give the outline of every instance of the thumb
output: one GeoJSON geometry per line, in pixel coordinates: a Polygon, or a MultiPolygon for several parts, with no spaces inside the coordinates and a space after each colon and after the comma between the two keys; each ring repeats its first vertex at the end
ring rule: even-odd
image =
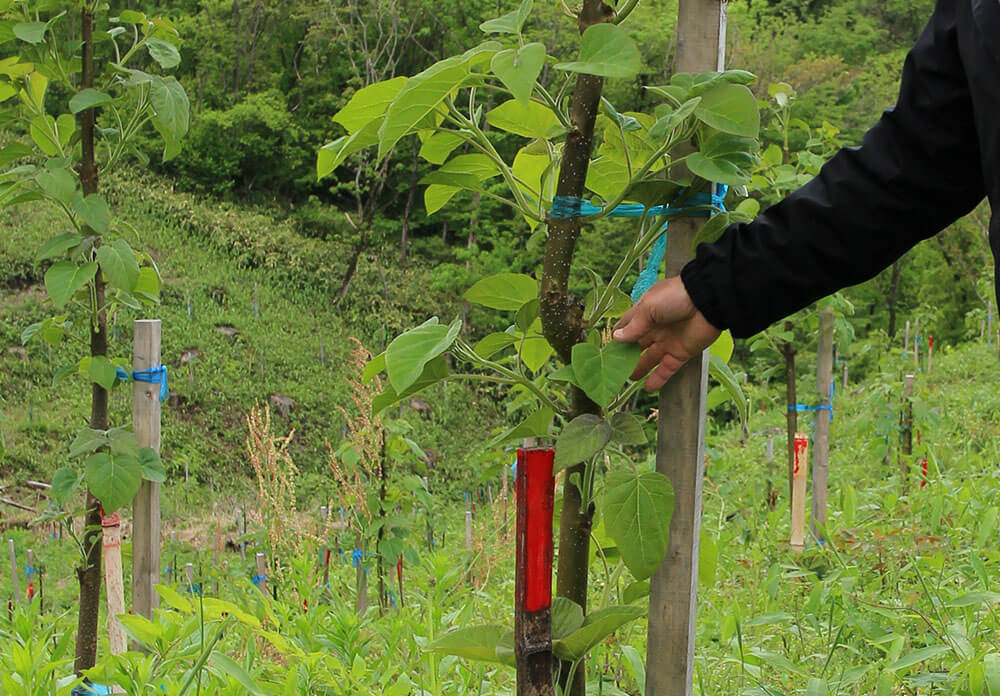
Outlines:
{"type": "Polygon", "coordinates": [[[627,343],[635,342],[642,338],[651,328],[651,319],[645,302],[641,302],[634,306],[623,315],[612,334],[614,340],[627,343]]]}

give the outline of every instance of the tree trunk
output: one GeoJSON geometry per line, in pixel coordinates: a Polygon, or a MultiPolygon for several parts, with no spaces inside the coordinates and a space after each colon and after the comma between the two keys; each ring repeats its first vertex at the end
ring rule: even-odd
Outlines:
{"type": "MultiPolygon", "coordinates": [[[[544,335],[563,361],[570,364],[573,345],[583,339],[582,306],[568,293],[568,280],[580,228],[578,218],[550,219],[540,290],[540,314],[544,335]]],[[[584,479],[585,466],[581,464],[568,469],[564,480],[556,589],[557,595],[578,603],[586,613],[589,566],[589,549],[593,512],[592,506],[584,509],[582,492],[573,481],[584,479]]],[[[571,123],[575,128],[566,135],[562,165],[557,186],[557,195],[575,197],[583,195],[592,147],[594,128],[603,86],[602,78],[581,73],[577,79],[570,110],[571,123]]],[[[611,19],[614,11],[600,0],[585,0],[578,17],[580,34],[588,27],[611,19]]],[[[571,387],[572,415],[599,413],[599,408],[576,387],[571,387]]],[[[580,664],[572,685],[562,684],[563,692],[569,696],[585,696],[585,664],[580,664]]],[[[568,678],[569,664],[563,663],[559,673],[568,678]]]]}
{"type": "Polygon", "coordinates": [[[897,260],[892,267],[888,301],[889,309],[889,319],[888,334],[890,339],[894,338],[896,333],[897,297],[900,273],[901,269],[901,260],[897,260]]]}
{"type": "MultiPolygon", "coordinates": [[[[797,351],[791,342],[785,342],[781,348],[781,352],[785,359],[786,377],[786,410],[787,432],[787,455],[789,494],[789,500],[791,500],[794,465],[794,442],[797,429],[797,415],[796,406],[797,402],[795,356],[797,351]]],[[[794,328],[790,321],[786,321],[784,327],[786,331],[790,331],[794,328]]]]}
{"type": "Polygon", "coordinates": [[[381,458],[379,465],[379,507],[378,512],[380,524],[377,535],[377,545],[375,549],[377,560],[378,587],[380,611],[384,611],[388,607],[384,578],[384,569],[382,544],[384,536],[385,512],[385,504],[387,488],[386,445],[384,431],[382,435],[381,458]]]}
{"type": "Polygon", "coordinates": [[[350,285],[357,270],[360,257],[364,252],[366,246],[360,241],[355,247],[350,260],[340,289],[338,292],[338,302],[344,300],[349,290],[350,285]]]}
{"type": "MultiPolygon", "coordinates": [[[[80,593],[74,667],[77,674],[96,665],[97,637],[102,574],[101,567],[102,536],[100,503],[88,489],[83,540],[85,555],[82,566],[77,569],[80,593]]],[[[79,165],[79,174],[84,195],[96,194],[98,190],[98,173],[94,149],[95,118],[94,109],[86,109],[78,115],[81,134],[81,159],[79,165]]],[[[107,356],[107,315],[104,309],[105,289],[100,270],[95,277],[96,313],[90,336],[91,356],[107,356]]],[[[94,16],[85,2],[81,14],[82,66],[81,89],[91,88],[94,83],[93,29],[94,16]]],[[[108,391],[93,382],[90,427],[96,430],[108,430],[108,391]]]]}

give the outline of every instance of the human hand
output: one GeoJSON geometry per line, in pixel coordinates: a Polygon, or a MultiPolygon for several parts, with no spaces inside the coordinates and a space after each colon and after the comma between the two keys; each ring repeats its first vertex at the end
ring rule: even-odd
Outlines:
{"type": "Polygon", "coordinates": [[[646,380],[645,390],[656,391],[690,359],[698,355],[715,341],[721,332],[707,321],[691,300],[680,277],[676,276],[659,282],[652,286],[632,308],[624,314],[614,328],[613,338],[620,342],[638,342],[643,351],[638,364],[631,377],[635,380],[640,379],[656,367],[646,380]]]}

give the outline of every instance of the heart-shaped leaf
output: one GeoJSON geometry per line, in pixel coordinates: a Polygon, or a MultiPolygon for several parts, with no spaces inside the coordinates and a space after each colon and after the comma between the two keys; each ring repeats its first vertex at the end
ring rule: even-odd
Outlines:
{"type": "Polygon", "coordinates": [[[638,473],[630,471],[614,470],[607,475],[602,508],[605,526],[609,535],[615,540],[624,561],[636,579],[643,580],[651,577],[658,568],[667,554],[670,524],[674,505],[674,495],[672,487],[666,476],[655,472],[638,473]]]}
{"type": "Polygon", "coordinates": [[[601,23],[588,27],[582,36],[580,53],[577,61],[557,64],[556,69],[610,78],[630,78],[637,74],[641,68],[641,56],[638,48],[633,40],[618,24],[601,23]]]}
{"type": "Polygon", "coordinates": [[[139,278],[140,269],[136,260],[135,253],[124,239],[118,239],[110,245],[103,245],[97,249],[97,259],[101,266],[101,270],[112,286],[127,292],[133,292],[139,278]]]}
{"type": "Polygon", "coordinates": [[[103,196],[99,194],[90,194],[84,197],[78,194],[73,201],[73,209],[83,222],[95,232],[102,235],[109,231],[111,219],[111,212],[103,196]]]}
{"type": "Polygon", "coordinates": [[[346,105],[332,119],[346,128],[349,134],[356,133],[369,124],[384,115],[389,106],[403,88],[407,81],[407,77],[397,77],[392,79],[371,84],[355,92],[346,105]]]}
{"type": "Polygon", "coordinates": [[[723,132],[749,138],[757,138],[760,126],[760,117],[757,101],[752,92],[744,85],[721,82],[701,95],[701,100],[694,112],[697,118],[711,127],[723,132]]]}
{"type": "Polygon", "coordinates": [[[89,262],[80,266],[67,261],[61,261],[52,265],[46,273],[44,279],[46,289],[55,306],[60,309],[65,306],[76,292],[94,278],[99,265],[94,262],[89,262]]]}
{"type": "Polygon", "coordinates": [[[481,279],[465,292],[464,298],[470,302],[494,309],[509,311],[515,311],[538,295],[538,282],[530,276],[524,274],[510,273],[502,273],[481,279]]]}
{"type": "Polygon", "coordinates": [[[479,29],[488,34],[496,33],[513,34],[519,34],[530,13],[533,6],[533,0],[522,0],[519,8],[498,18],[488,20],[480,24],[479,29]]]}
{"type": "Polygon", "coordinates": [[[611,426],[604,419],[592,414],[582,414],[571,421],[565,426],[557,439],[554,466],[556,471],[590,460],[593,456],[603,449],[610,439],[612,434],[611,426]]]}
{"type": "Polygon", "coordinates": [[[505,102],[488,112],[486,116],[487,120],[492,127],[528,138],[543,140],[559,133],[562,129],[560,122],[554,112],[547,106],[535,101],[522,102],[516,99],[505,102]]]}
{"type": "Polygon", "coordinates": [[[499,52],[493,58],[491,62],[491,70],[511,92],[514,98],[526,106],[529,102],[535,82],[540,74],[545,62],[546,52],[544,44],[538,43],[530,43],[518,49],[510,49],[499,52]]]}
{"type": "Polygon", "coordinates": [[[610,342],[601,349],[590,343],[579,343],[574,346],[572,352],[572,364],[576,382],[591,399],[603,408],[608,406],[619,393],[638,362],[641,351],[638,345],[615,342],[610,342]]]}
{"type": "Polygon", "coordinates": [[[141,484],[142,478],[142,468],[138,458],[127,456],[113,457],[105,452],[99,452],[88,457],[85,464],[85,477],[88,487],[101,502],[105,512],[110,513],[129,503],[133,499],[141,484]]]}
{"type": "Polygon", "coordinates": [[[620,627],[646,614],[646,609],[637,606],[627,605],[625,606],[612,606],[592,612],[585,617],[583,625],[578,629],[564,638],[553,640],[553,654],[558,658],[572,662],[578,661],[586,656],[589,650],[610,636],[620,627]]]}
{"type": "Polygon", "coordinates": [[[109,95],[99,90],[92,88],[87,88],[78,92],[70,99],[69,104],[71,112],[75,114],[79,113],[87,109],[98,107],[112,102],[113,98],[109,95]]]}
{"type": "Polygon", "coordinates": [[[397,393],[401,393],[413,384],[419,378],[428,362],[442,354],[451,347],[462,326],[461,321],[455,321],[450,326],[434,323],[428,323],[411,330],[399,336],[391,342],[386,351],[386,366],[390,383],[397,393]]]}

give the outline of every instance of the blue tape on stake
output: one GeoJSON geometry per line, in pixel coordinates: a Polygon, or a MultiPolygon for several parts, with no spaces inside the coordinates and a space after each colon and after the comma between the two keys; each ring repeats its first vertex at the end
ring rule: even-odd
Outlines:
{"type": "Polygon", "coordinates": [[[261,585],[267,582],[267,576],[260,574],[256,574],[251,578],[251,582],[257,587],[260,588],[261,585]]]}
{"type": "Polygon", "coordinates": [[[116,369],[116,376],[123,381],[133,381],[160,385],[159,400],[161,403],[166,400],[169,395],[167,368],[164,364],[153,368],[134,371],[130,374],[124,370],[119,368],[116,369]]]}
{"type": "Polygon", "coordinates": [[[352,566],[356,568],[362,564],[363,558],[363,552],[359,549],[355,549],[352,553],[352,566]]]}
{"type": "Polygon", "coordinates": [[[790,405],[787,407],[788,411],[805,412],[810,412],[829,411],[831,421],[834,420],[834,411],[833,404],[835,385],[835,380],[831,380],[830,395],[830,404],[822,404],[814,406],[805,404],[801,404],[790,405]]]}
{"type": "Polygon", "coordinates": [[[38,572],[37,569],[31,566],[26,566],[25,571],[26,579],[30,581],[32,575],[38,572]]]}
{"type": "MultiPolygon", "coordinates": [[[[622,204],[607,213],[607,217],[670,217],[703,215],[710,218],[714,213],[725,211],[724,200],[729,188],[726,185],[716,184],[714,193],[697,194],[681,201],[678,206],[666,205],[647,207],[641,204],[622,204]]],[[[646,263],[633,288],[631,295],[634,304],[659,280],[659,269],[666,252],[668,219],[661,226],[646,263]]],[[[549,216],[554,219],[567,219],[595,215],[604,211],[601,207],[596,206],[581,198],[566,196],[555,196],[549,216]]]]}

